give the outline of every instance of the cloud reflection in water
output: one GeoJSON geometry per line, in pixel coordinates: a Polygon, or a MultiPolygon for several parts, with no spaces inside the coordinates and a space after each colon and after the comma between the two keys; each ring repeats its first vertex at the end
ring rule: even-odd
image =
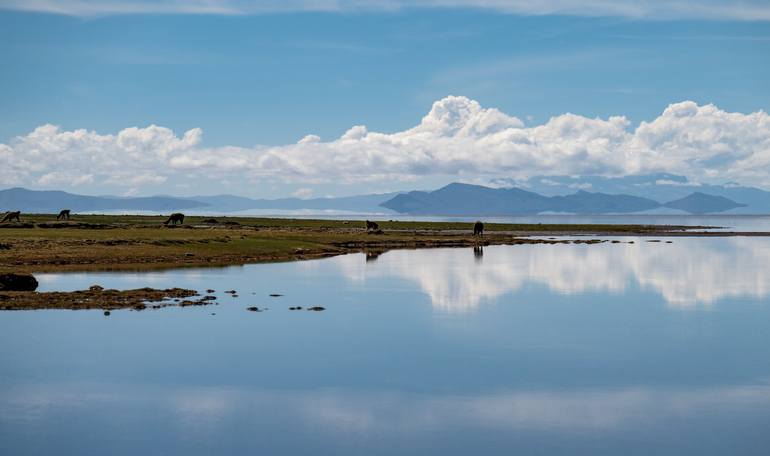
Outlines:
{"type": "MultiPolygon", "coordinates": [[[[518,290],[528,283],[543,284],[555,293],[574,294],[595,291],[621,293],[632,284],[658,292],[670,307],[693,308],[699,305],[710,305],[723,298],[732,297],[762,298],[770,294],[770,243],[766,238],[748,237],[730,238],[675,238],[672,243],[652,243],[643,238],[633,238],[634,244],[500,246],[485,247],[482,256],[470,249],[397,250],[384,253],[374,261],[364,262],[361,255],[351,255],[327,260],[339,267],[349,280],[362,284],[371,279],[394,277],[416,282],[429,297],[434,308],[450,312],[466,312],[475,310],[481,303],[518,290]]],[[[321,263],[316,263],[309,268],[319,267],[321,263]]]]}

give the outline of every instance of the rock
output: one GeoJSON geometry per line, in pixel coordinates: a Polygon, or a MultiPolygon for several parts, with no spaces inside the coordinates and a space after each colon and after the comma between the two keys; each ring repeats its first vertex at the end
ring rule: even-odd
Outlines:
{"type": "Polygon", "coordinates": [[[192,257],[196,255],[195,254],[191,252],[186,252],[185,251],[184,256],[188,257],[192,257]]]}
{"type": "Polygon", "coordinates": [[[232,297],[235,298],[239,297],[239,295],[237,294],[232,294],[232,297]]]}
{"type": "Polygon", "coordinates": [[[215,292],[215,290],[211,289],[207,289],[206,292],[210,294],[215,292]]]}
{"type": "Polygon", "coordinates": [[[104,316],[110,316],[111,314],[112,313],[108,310],[106,310],[103,312],[104,316]]]}
{"type": "Polygon", "coordinates": [[[300,310],[304,309],[300,306],[295,306],[297,307],[290,307],[289,310],[300,310]]]}
{"type": "Polygon", "coordinates": [[[0,290],[7,291],[33,291],[37,289],[38,283],[34,276],[28,273],[7,273],[5,274],[0,274],[0,290]]]}
{"type": "Polygon", "coordinates": [[[256,306],[251,306],[253,307],[249,307],[245,310],[256,312],[260,312],[263,310],[261,310],[256,306]]]}
{"type": "Polygon", "coordinates": [[[228,290],[223,293],[233,294],[235,294],[238,292],[235,290],[228,290]]]}
{"type": "Polygon", "coordinates": [[[320,306],[312,306],[314,307],[310,307],[306,310],[311,311],[324,311],[325,309],[324,307],[320,306]]]}
{"type": "Polygon", "coordinates": [[[284,295],[280,294],[277,294],[273,293],[275,294],[271,294],[268,296],[273,297],[280,297],[284,295]]]}
{"type": "Polygon", "coordinates": [[[93,285],[89,287],[90,292],[91,291],[102,291],[105,289],[101,286],[97,285],[93,285]]]}

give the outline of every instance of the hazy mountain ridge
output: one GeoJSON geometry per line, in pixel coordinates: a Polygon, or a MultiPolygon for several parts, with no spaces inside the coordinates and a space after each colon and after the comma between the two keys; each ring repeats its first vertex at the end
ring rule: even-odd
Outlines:
{"type": "Polygon", "coordinates": [[[497,185],[516,186],[547,196],[555,196],[571,194],[580,189],[592,192],[599,192],[613,194],[623,194],[648,198],[663,203],[684,198],[694,193],[724,197],[744,205],[730,210],[730,214],[770,214],[770,192],[758,188],[746,186],[731,182],[721,185],[692,183],[686,177],[667,173],[644,174],[619,177],[587,176],[537,176],[524,181],[503,180],[496,182],[497,185]]]}
{"type": "Polygon", "coordinates": [[[620,194],[611,194],[581,190],[568,195],[546,196],[515,188],[493,188],[476,185],[454,183],[432,192],[424,192],[416,191],[403,194],[381,204],[397,212],[413,215],[441,215],[450,216],[467,215],[490,216],[522,215],[545,213],[601,214],[644,212],[660,208],[672,208],[695,214],[716,213],[746,206],[721,196],[714,196],[696,192],[680,199],[663,204],[657,201],[639,196],[620,194]]]}
{"type": "Polygon", "coordinates": [[[34,213],[54,213],[64,208],[77,212],[132,210],[165,212],[175,210],[192,210],[216,213],[234,212],[255,209],[298,210],[333,210],[357,212],[382,212],[378,205],[398,194],[391,193],[332,198],[298,199],[300,198],[268,199],[253,199],[239,196],[227,195],[180,197],[164,196],[136,197],[96,196],[79,195],[61,191],[40,191],[21,188],[11,188],[0,191],[0,213],[9,210],[19,210],[34,213]]]}
{"type": "Polygon", "coordinates": [[[114,211],[143,211],[166,212],[177,210],[211,213],[227,213],[252,210],[299,211],[341,211],[364,214],[390,212],[414,215],[439,215],[456,216],[479,215],[514,215],[546,213],[599,214],[618,213],[658,213],[685,212],[694,214],[723,213],[770,214],[770,192],[756,188],[730,184],[724,186],[692,184],[685,177],[668,174],[652,174],[610,178],[594,176],[576,177],[558,176],[534,177],[525,182],[517,182],[525,188],[511,186],[515,181],[494,182],[505,187],[496,188],[460,183],[453,183],[433,191],[417,191],[306,199],[295,198],[259,199],[230,195],[177,197],[161,195],[146,197],[88,196],[58,191],[38,191],[19,188],[0,190],[0,213],[6,210],[51,213],[67,207],[75,212],[114,211]]]}

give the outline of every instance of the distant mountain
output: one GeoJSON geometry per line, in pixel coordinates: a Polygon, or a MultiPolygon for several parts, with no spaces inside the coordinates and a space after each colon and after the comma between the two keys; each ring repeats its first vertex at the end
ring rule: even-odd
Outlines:
{"type": "Polygon", "coordinates": [[[165,211],[195,208],[205,206],[205,203],[186,199],[160,196],[128,198],[78,195],[60,191],[35,191],[22,188],[13,188],[0,191],[0,212],[8,210],[20,210],[27,212],[53,213],[65,208],[76,212],[117,210],[165,211]]]}
{"type": "Polygon", "coordinates": [[[453,183],[432,192],[414,191],[399,195],[381,204],[385,207],[401,213],[416,215],[433,215],[456,216],[464,215],[485,216],[496,216],[550,213],[592,214],[631,213],[648,211],[664,207],[696,214],[721,212],[744,206],[727,198],[699,193],[663,205],[657,201],[651,199],[633,195],[580,191],[565,196],[544,196],[536,193],[515,188],[492,188],[476,185],[453,183]]]}
{"type": "MultiPolygon", "coordinates": [[[[656,185],[644,186],[647,191],[636,194],[597,192],[582,190],[565,194],[546,195],[518,188],[495,188],[459,183],[452,183],[434,191],[419,191],[351,196],[347,197],[303,199],[295,198],[271,199],[254,199],[231,195],[181,197],[163,196],[141,197],[86,196],[59,191],[37,191],[20,188],[0,190],[0,213],[9,210],[37,213],[54,213],[64,208],[77,212],[116,211],[136,211],[165,212],[185,210],[200,213],[228,213],[252,210],[301,211],[342,211],[362,214],[394,211],[398,213],[416,215],[473,216],[518,215],[545,213],[598,214],[621,213],[669,213],[677,211],[698,214],[751,210],[755,213],[770,213],[770,192],[748,187],[718,188],[724,192],[732,191],[743,197],[733,199],[723,195],[694,191],[669,199],[652,199],[645,194],[668,194],[652,191],[656,185]]],[[[637,175],[636,184],[648,182],[637,175]]],[[[705,186],[682,186],[701,189],[705,186]]],[[[624,184],[633,188],[635,184],[624,184]]]]}
{"type": "Polygon", "coordinates": [[[536,213],[542,210],[548,199],[538,194],[514,188],[508,189],[494,189],[482,186],[457,183],[453,183],[432,192],[413,191],[408,193],[399,195],[381,204],[384,207],[402,213],[429,215],[491,215],[536,213]]]}
{"type": "Polygon", "coordinates": [[[660,207],[660,203],[649,199],[626,195],[614,195],[581,191],[570,195],[549,197],[516,188],[492,188],[469,184],[453,183],[432,192],[415,191],[399,195],[381,205],[402,213],[417,215],[510,215],[533,214],[545,212],[563,212],[585,214],[622,213],[643,211],[660,207]]]}
{"type": "Polygon", "coordinates": [[[399,194],[394,192],[393,193],[364,195],[344,197],[304,199],[296,198],[270,199],[253,199],[229,195],[207,196],[194,196],[189,199],[206,203],[213,212],[230,212],[257,209],[304,210],[332,210],[367,213],[382,212],[381,203],[390,199],[399,194]]]}
{"type": "Polygon", "coordinates": [[[624,213],[645,211],[658,208],[662,205],[656,201],[646,198],[621,194],[619,195],[614,195],[603,193],[593,193],[581,190],[576,193],[565,196],[555,196],[550,198],[550,202],[554,205],[556,211],[583,214],[624,213]]]}
{"type": "Polygon", "coordinates": [[[770,192],[757,188],[744,186],[731,182],[720,185],[691,183],[686,177],[665,173],[634,175],[619,177],[587,176],[537,176],[524,181],[517,181],[502,179],[495,183],[498,185],[515,186],[546,196],[555,196],[571,194],[580,189],[592,192],[599,192],[613,194],[623,194],[648,198],[661,202],[677,200],[696,192],[716,196],[722,196],[742,204],[730,210],[729,214],[770,214],[770,192]]]}
{"type": "Polygon", "coordinates": [[[183,198],[164,196],[140,197],[90,196],[73,194],[61,191],[37,191],[20,188],[0,190],[0,213],[9,210],[19,210],[32,213],[53,213],[65,208],[76,212],[113,211],[125,211],[129,210],[163,212],[178,210],[190,210],[213,213],[226,213],[256,209],[279,210],[332,210],[364,213],[383,212],[379,204],[394,197],[397,193],[376,194],[335,198],[320,198],[304,200],[297,198],[274,199],[254,199],[232,195],[198,196],[183,198]]]}
{"type": "Polygon", "coordinates": [[[685,197],[665,204],[665,207],[682,210],[694,214],[704,214],[709,213],[722,212],[740,207],[747,206],[724,197],[705,194],[700,192],[695,192],[685,197]]]}

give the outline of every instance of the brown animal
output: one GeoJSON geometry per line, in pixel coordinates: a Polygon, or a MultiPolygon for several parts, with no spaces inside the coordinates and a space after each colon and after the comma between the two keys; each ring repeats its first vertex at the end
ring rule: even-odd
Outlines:
{"type": "Polygon", "coordinates": [[[473,231],[473,235],[483,236],[484,226],[484,224],[480,221],[476,221],[474,225],[473,231]]]}
{"type": "Polygon", "coordinates": [[[179,224],[183,224],[185,216],[181,213],[172,213],[169,217],[163,224],[168,226],[170,222],[172,225],[176,225],[178,221],[179,224]]]}
{"type": "Polygon", "coordinates": [[[379,230],[379,225],[375,222],[367,220],[365,221],[366,225],[366,230],[369,231],[375,231],[379,230]]]}
{"type": "Polygon", "coordinates": [[[69,220],[70,218],[70,210],[68,209],[62,209],[57,217],[57,221],[60,220],[69,220]]]}
{"type": "Polygon", "coordinates": [[[14,211],[12,212],[7,212],[0,223],[8,221],[13,221],[14,219],[18,222],[20,222],[20,211],[14,211]]]}

